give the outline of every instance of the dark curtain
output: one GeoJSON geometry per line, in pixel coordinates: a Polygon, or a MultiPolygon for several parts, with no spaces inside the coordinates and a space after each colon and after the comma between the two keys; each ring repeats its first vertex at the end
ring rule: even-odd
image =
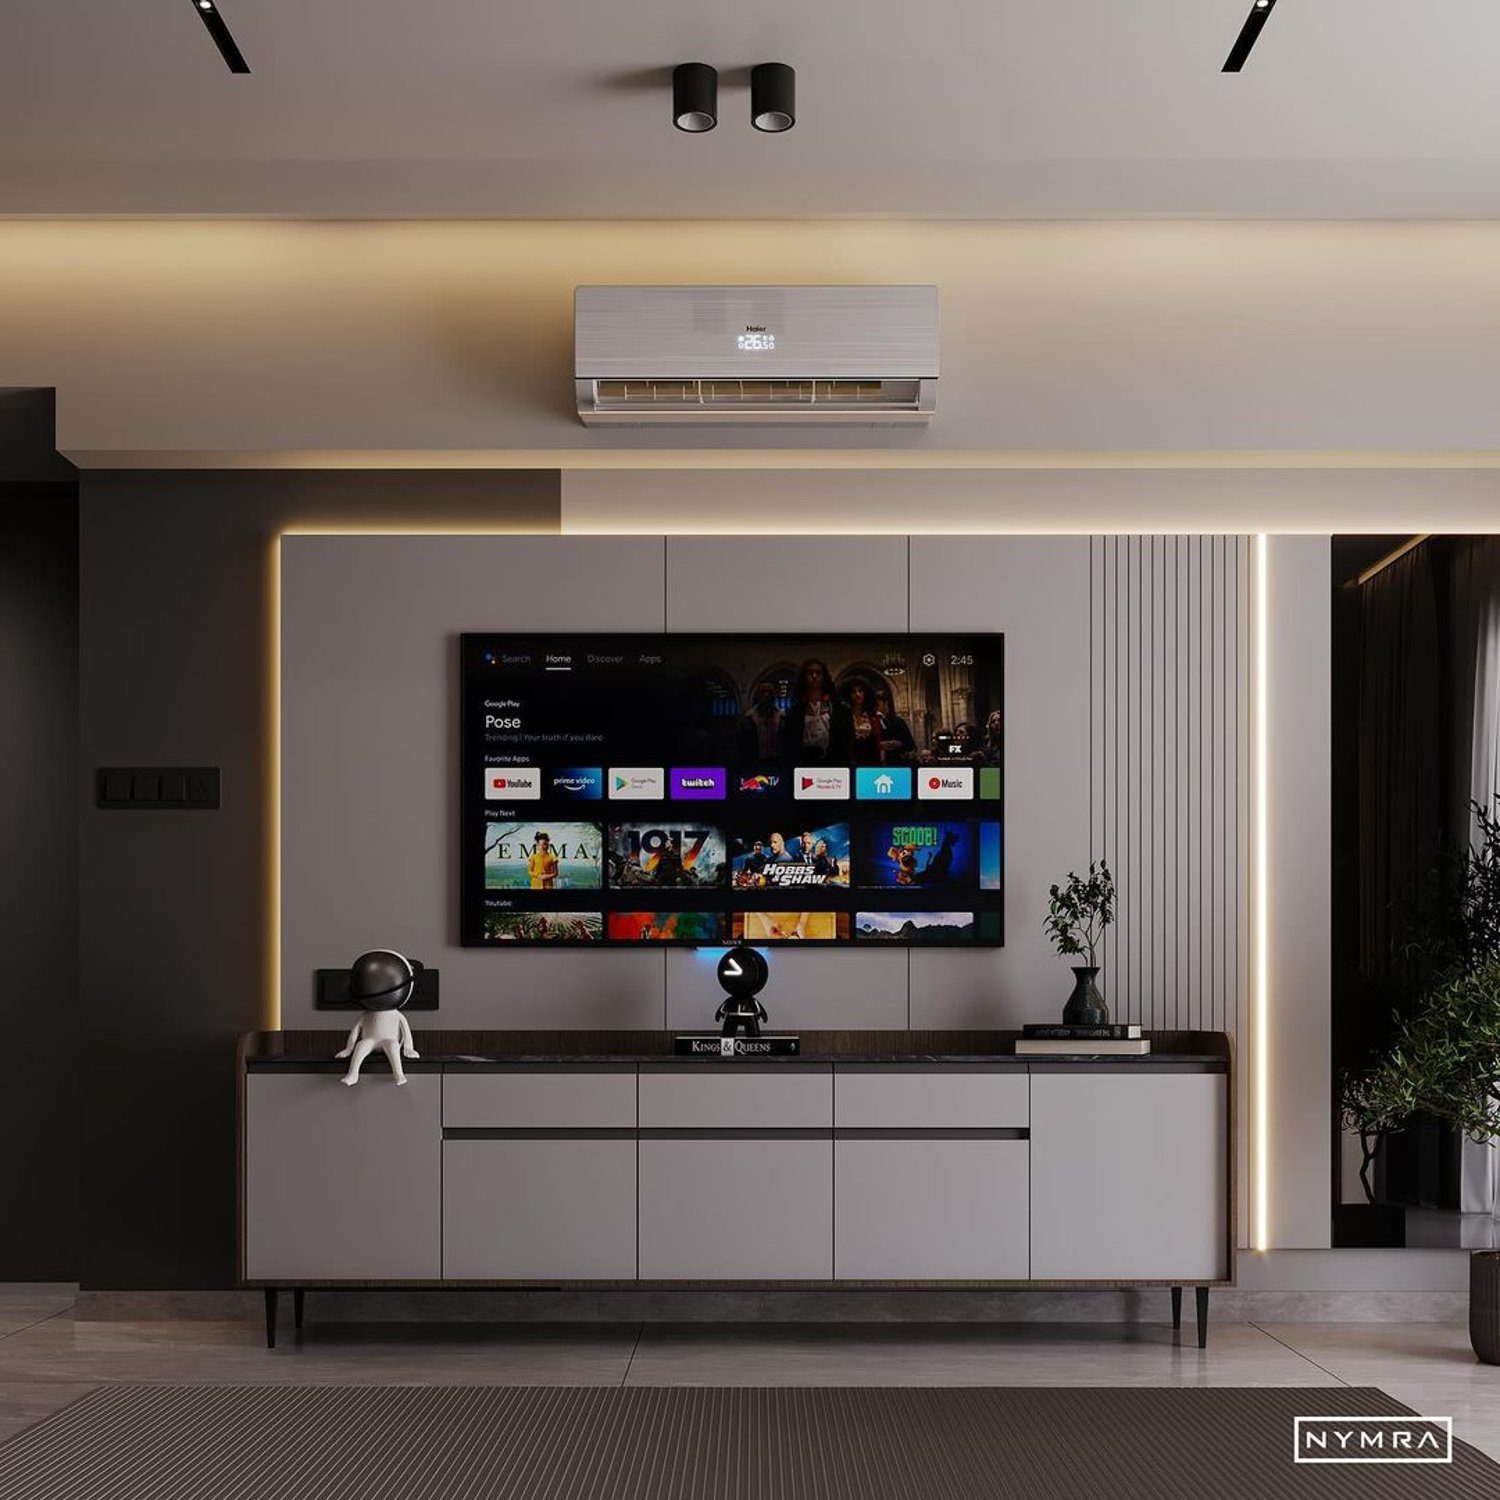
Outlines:
{"type": "Polygon", "coordinates": [[[1359,975],[1378,992],[1391,985],[1398,994],[1417,981],[1409,946],[1417,939],[1427,904],[1428,882],[1442,844],[1446,807],[1447,734],[1443,717],[1444,671],[1437,582],[1432,547],[1424,543],[1361,586],[1361,639],[1358,704],[1359,900],[1359,975]]]}

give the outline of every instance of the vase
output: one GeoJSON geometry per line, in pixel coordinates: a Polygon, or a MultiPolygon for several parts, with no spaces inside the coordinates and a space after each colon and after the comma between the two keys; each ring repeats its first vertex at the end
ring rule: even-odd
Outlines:
{"type": "Polygon", "coordinates": [[[1500,1250],[1473,1252],[1470,1257],[1470,1286],[1469,1327],[1471,1344],[1478,1359],[1487,1364],[1500,1365],[1500,1250]]]}
{"type": "Polygon", "coordinates": [[[1063,1024],[1071,1026],[1102,1026],[1109,1022],[1109,1012],[1096,983],[1099,966],[1075,966],[1072,970],[1075,977],[1075,985],[1063,1012],[1063,1024]]]}

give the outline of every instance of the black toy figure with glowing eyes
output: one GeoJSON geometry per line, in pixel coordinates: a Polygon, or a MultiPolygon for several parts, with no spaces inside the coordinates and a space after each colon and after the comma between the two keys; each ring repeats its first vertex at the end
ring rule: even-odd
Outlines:
{"type": "Polygon", "coordinates": [[[717,978],[728,996],[716,1012],[715,1019],[722,1022],[722,1035],[726,1037],[738,1035],[755,1037],[760,1035],[760,1022],[767,1019],[767,1013],[756,997],[768,982],[769,972],[767,961],[759,951],[747,946],[735,946],[722,956],[717,967],[717,978]]]}
{"type": "Polygon", "coordinates": [[[407,1083],[401,1058],[418,1059],[411,1030],[400,1009],[410,1000],[423,965],[389,950],[375,950],[361,954],[350,968],[349,997],[363,1007],[363,1013],[351,1029],[345,1047],[335,1055],[339,1058],[350,1058],[349,1067],[341,1081],[348,1086],[357,1084],[364,1059],[377,1047],[385,1053],[397,1086],[407,1083]]]}

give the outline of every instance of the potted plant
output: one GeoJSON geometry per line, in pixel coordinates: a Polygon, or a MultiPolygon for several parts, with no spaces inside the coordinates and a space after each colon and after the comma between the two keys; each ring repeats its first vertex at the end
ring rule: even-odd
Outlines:
{"type": "Polygon", "coordinates": [[[1116,887],[1106,861],[1090,862],[1086,879],[1071,871],[1065,883],[1050,886],[1048,912],[1043,926],[1059,955],[1087,957],[1086,963],[1072,967],[1076,984],[1063,1012],[1063,1024],[1073,1026],[1101,1026],[1109,1023],[1108,1009],[1096,983],[1099,970],[1096,950],[1106,928],[1114,921],[1116,887]]]}
{"type": "MultiPolygon", "coordinates": [[[[1340,1098],[1344,1124],[1360,1133],[1366,1159],[1361,1174],[1367,1193],[1373,1196],[1367,1174],[1379,1137],[1420,1113],[1436,1118],[1476,1141],[1488,1141],[1500,1134],[1500,956],[1458,971],[1432,988],[1416,1012],[1401,1024],[1388,1051],[1369,1071],[1345,1081],[1340,1098]]],[[[1476,1355],[1485,1363],[1500,1364],[1500,1252],[1480,1251],[1470,1257],[1470,1334],[1476,1355]]]]}

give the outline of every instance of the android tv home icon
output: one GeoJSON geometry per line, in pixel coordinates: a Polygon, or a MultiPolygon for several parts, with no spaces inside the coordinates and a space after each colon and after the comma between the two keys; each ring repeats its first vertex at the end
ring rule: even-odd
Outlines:
{"type": "Polygon", "coordinates": [[[912,795],[912,770],[908,767],[871,767],[857,769],[856,786],[856,797],[862,800],[909,800],[912,795]]]}

